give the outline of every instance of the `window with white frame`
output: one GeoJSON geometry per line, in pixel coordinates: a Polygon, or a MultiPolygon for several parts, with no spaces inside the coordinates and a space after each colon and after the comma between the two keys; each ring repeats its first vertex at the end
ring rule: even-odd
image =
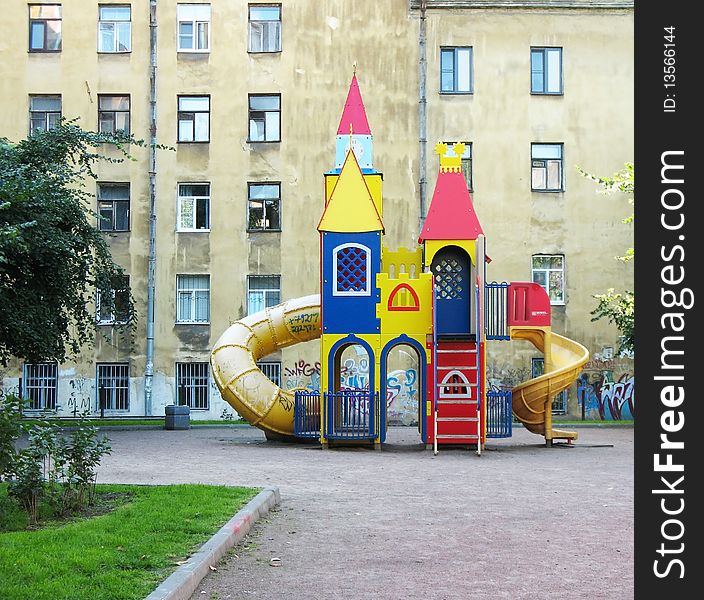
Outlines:
{"type": "Polygon", "coordinates": [[[101,411],[107,410],[112,411],[125,411],[129,410],[129,363],[99,363],[96,365],[97,395],[97,409],[101,411]]]}
{"type": "Polygon", "coordinates": [[[131,9],[130,5],[109,5],[99,5],[98,40],[98,52],[105,53],[123,53],[131,51],[131,9]]]}
{"type": "Polygon", "coordinates": [[[473,51],[472,47],[445,47],[440,49],[440,73],[441,77],[440,88],[441,93],[456,94],[469,94],[473,92],[473,51]]]}
{"type": "Polygon", "coordinates": [[[97,195],[98,203],[98,212],[99,216],[98,227],[100,231],[128,231],[130,223],[129,221],[130,209],[130,183],[99,183],[97,195]]]}
{"type": "Polygon", "coordinates": [[[57,406],[58,374],[58,367],[57,363],[37,363],[23,365],[23,376],[21,394],[24,399],[28,400],[28,410],[56,410],[57,406]]]}
{"type": "Polygon", "coordinates": [[[29,4],[29,52],[57,52],[61,51],[62,43],[62,9],[61,4],[29,4]]]}
{"type": "Polygon", "coordinates": [[[96,317],[99,324],[104,325],[118,325],[125,324],[129,321],[130,300],[129,296],[130,290],[129,279],[129,275],[123,275],[118,277],[113,281],[109,297],[99,291],[96,293],[96,317]]]}
{"type": "Polygon", "coordinates": [[[445,156],[451,157],[455,157],[454,145],[460,143],[464,145],[464,150],[461,156],[461,169],[469,191],[473,191],[472,174],[472,143],[467,141],[462,142],[444,142],[448,148],[445,156]]]}
{"type": "Polygon", "coordinates": [[[281,117],[281,99],[280,95],[261,95],[249,94],[249,141],[252,142],[276,142],[281,141],[280,129],[281,117]]]}
{"type": "Polygon", "coordinates": [[[177,310],[176,319],[177,323],[208,323],[210,320],[210,275],[177,275],[177,310]]]}
{"type": "MultiPolygon", "coordinates": [[[[567,390],[564,390],[556,395],[552,402],[552,415],[563,415],[567,413],[567,390]]],[[[531,377],[534,378],[538,377],[544,374],[544,357],[535,357],[531,359],[531,377]]]]}
{"type": "Polygon", "coordinates": [[[277,386],[281,386],[281,361],[261,361],[256,363],[257,367],[262,371],[265,376],[277,386]]]}
{"type": "Polygon", "coordinates": [[[538,143],[533,143],[531,146],[531,190],[542,192],[555,192],[564,191],[563,176],[563,144],[559,143],[546,144],[538,143]]]}
{"type": "Polygon", "coordinates": [[[177,212],[177,230],[182,232],[195,231],[209,231],[210,227],[210,183],[180,183],[178,187],[177,212]]]}
{"type": "Polygon", "coordinates": [[[30,134],[39,131],[47,131],[56,127],[60,124],[62,107],[61,95],[35,95],[29,97],[30,107],[30,134]]]}
{"type": "Polygon", "coordinates": [[[371,293],[369,268],[371,257],[371,250],[367,247],[360,244],[352,243],[338,246],[333,249],[333,263],[335,267],[335,272],[332,293],[336,296],[367,296],[371,293]]]}
{"type": "Polygon", "coordinates": [[[178,96],[178,142],[209,142],[210,106],[210,96],[178,96]]]}
{"type": "Polygon", "coordinates": [[[120,133],[126,135],[130,133],[130,95],[98,95],[98,118],[99,132],[104,133],[115,134],[120,133]]]}
{"type": "Polygon", "coordinates": [[[281,294],[280,291],[280,275],[250,275],[247,279],[247,311],[249,315],[263,310],[268,307],[274,306],[280,303],[281,294]]]}
{"type": "Polygon", "coordinates": [[[533,47],[531,50],[531,94],[561,95],[563,91],[562,64],[562,48],[554,47],[533,47]]]}
{"type": "Polygon", "coordinates": [[[565,261],[563,255],[541,255],[532,255],[532,273],[531,280],[536,283],[542,286],[548,294],[551,304],[565,304],[565,261]]]}
{"type": "Polygon", "coordinates": [[[210,48],[210,35],[211,5],[202,3],[200,4],[177,4],[178,52],[208,52],[210,48]]]}
{"type": "Polygon", "coordinates": [[[248,230],[253,231],[280,231],[280,198],[281,188],[280,183],[248,183],[248,230]]]}
{"type": "Polygon", "coordinates": [[[187,406],[192,409],[199,410],[207,410],[209,407],[209,364],[206,362],[178,362],[176,365],[176,404],[182,406],[187,406]]]}
{"type": "Polygon", "coordinates": [[[281,52],[281,5],[249,4],[249,38],[248,51],[254,53],[281,52]]]}

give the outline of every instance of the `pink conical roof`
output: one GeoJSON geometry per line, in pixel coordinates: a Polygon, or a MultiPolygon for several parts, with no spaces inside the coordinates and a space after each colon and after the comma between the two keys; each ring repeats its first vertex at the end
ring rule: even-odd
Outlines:
{"type": "Polygon", "coordinates": [[[469,193],[463,173],[459,171],[445,171],[441,169],[439,173],[430,207],[419,238],[419,243],[428,240],[476,240],[479,234],[484,234],[480,224],[469,193]]]}
{"type": "Polygon", "coordinates": [[[355,74],[352,79],[338,129],[337,135],[350,135],[350,124],[352,127],[352,133],[360,135],[372,135],[367,118],[358,83],[355,74]]]}

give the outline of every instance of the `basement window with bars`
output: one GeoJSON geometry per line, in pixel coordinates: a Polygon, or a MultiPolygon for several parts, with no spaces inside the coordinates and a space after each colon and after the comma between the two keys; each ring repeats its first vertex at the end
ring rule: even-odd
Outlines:
{"type": "Polygon", "coordinates": [[[57,363],[36,363],[34,364],[25,364],[23,368],[23,380],[21,388],[21,396],[28,401],[27,409],[34,411],[48,410],[53,411],[57,409],[58,373],[58,367],[57,363]]]}
{"type": "Polygon", "coordinates": [[[258,368],[262,371],[264,375],[276,385],[280,387],[281,385],[281,362],[275,361],[263,361],[256,363],[258,368]]]}
{"type": "Polygon", "coordinates": [[[176,404],[182,406],[187,406],[192,409],[197,410],[207,410],[209,407],[209,364],[206,362],[180,362],[176,364],[176,404]]]}
{"type": "MultiPolygon", "coordinates": [[[[552,403],[552,415],[565,415],[567,412],[567,390],[564,390],[556,395],[552,403]]],[[[540,357],[535,357],[531,359],[531,377],[535,378],[544,374],[544,358],[540,357]]]]}
{"type": "Polygon", "coordinates": [[[126,363],[98,363],[96,376],[97,380],[97,409],[102,412],[106,410],[111,411],[125,411],[129,410],[129,365],[126,363]]]}

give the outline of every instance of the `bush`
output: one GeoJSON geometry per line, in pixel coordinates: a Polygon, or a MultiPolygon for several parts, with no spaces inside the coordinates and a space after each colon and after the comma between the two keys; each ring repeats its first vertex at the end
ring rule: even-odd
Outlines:
{"type": "Polygon", "coordinates": [[[15,397],[7,397],[0,402],[0,480],[4,479],[9,482],[8,495],[26,511],[30,526],[38,523],[40,502],[48,506],[51,516],[67,516],[81,512],[94,502],[98,466],[103,456],[111,452],[109,439],[98,437],[99,429],[89,424],[86,414],[81,415],[76,428],[66,435],[61,434],[58,427],[42,417],[28,428],[21,421],[23,401],[15,397]],[[27,443],[26,448],[18,449],[17,442],[26,429],[27,443]]]}

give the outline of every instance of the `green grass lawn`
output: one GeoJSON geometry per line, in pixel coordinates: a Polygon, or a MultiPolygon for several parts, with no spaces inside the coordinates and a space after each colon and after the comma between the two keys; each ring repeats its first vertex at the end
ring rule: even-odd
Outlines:
{"type": "Polygon", "coordinates": [[[142,600],[204,543],[260,490],[251,488],[197,485],[141,486],[115,485],[98,485],[99,493],[108,495],[131,494],[126,503],[122,503],[107,514],[63,523],[53,522],[35,530],[5,531],[23,525],[12,512],[7,496],[6,485],[0,484],[0,596],[4,600],[142,600]]]}

